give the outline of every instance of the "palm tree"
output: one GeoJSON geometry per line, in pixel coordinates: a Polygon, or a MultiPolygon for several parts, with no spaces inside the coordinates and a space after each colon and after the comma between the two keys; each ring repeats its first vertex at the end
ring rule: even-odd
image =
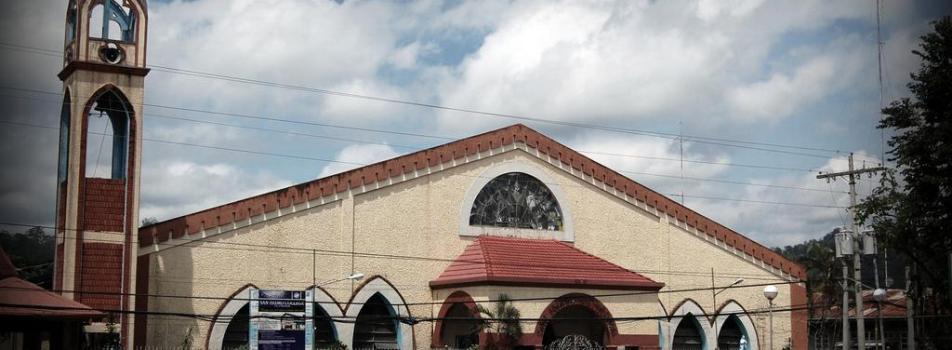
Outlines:
{"type": "Polygon", "coordinates": [[[479,313],[486,316],[479,323],[479,331],[489,330],[492,333],[488,340],[487,349],[510,349],[518,342],[522,335],[522,327],[520,321],[521,316],[519,310],[513,306],[511,298],[506,294],[500,294],[497,298],[494,309],[490,310],[480,304],[476,306],[479,313]]]}

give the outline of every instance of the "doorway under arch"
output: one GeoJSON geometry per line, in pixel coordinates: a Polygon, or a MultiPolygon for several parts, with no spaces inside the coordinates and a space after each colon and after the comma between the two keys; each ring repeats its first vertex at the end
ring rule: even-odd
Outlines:
{"type": "Polygon", "coordinates": [[[683,316],[674,333],[672,345],[672,350],[702,350],[706,348],[705,337],[702,328],[694,315],[689,313],[689,314],[683,316]]]}
{"type": "Polygon", "coordinates": [[[396,319],[396,315],[390,303],[379,293],[375,293],[363,305],[356,319],[354,332],[353,349],[358,350],[387,349],[400,349],[397,334],[398,323],[396,319]]]}

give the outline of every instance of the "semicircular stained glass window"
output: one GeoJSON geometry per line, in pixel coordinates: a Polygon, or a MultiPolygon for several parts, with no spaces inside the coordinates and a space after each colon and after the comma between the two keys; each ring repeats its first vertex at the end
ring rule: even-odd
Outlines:
{"type": "Polygon", "coordinates": [[[474,200],[470,215],[470,225],[560,231],[563,227],[562,213],[557,200],[550,190],[539,180],[528,174],[516,172],[509,172],[501,175],[493,179],[482,188],[474,200]]]}

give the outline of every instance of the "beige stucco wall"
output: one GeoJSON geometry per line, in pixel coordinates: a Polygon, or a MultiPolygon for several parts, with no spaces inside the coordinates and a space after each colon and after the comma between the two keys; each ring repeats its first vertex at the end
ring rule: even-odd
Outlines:
{"type": "MultiPolygon", "coordinates": [[[[662,312],[672,313],[677,304],[688,298],[696,301],[707,314],[714,310],[710,289],[693,292],[667,293],[668,289],[711,288],[711,268],[715,269],[717,285],[728,285],[739,276],[745,276],[745,285],[767,282],[782,282],[780,278],[699,236],[669,224],[666,217],[654,215],[604,191],[594,184],[549,164],[526,151],[519,149],[465,163],[436,173],[342,199],[328,204],[243,228],[208,239],[226,244],[200,243],[195,247],[179,247],[151,253],[150,290],[152,294],[227,297],[250,282],[262,288],[303,289],[312,283],[312,255],[306,252],[242,247],[238,244],[264,245],[318,249],[316,277],[317,282],[342,278],[353,271],[386,277],[408,303],[425,303],[445,299],[454,289],[431,291],[428,285],[473,239],[460,236],[460,210],[470,187],[486,169],[518,162],[542,170],[564,194],[560,204],[573,212],[575,247],[667,284],[655,300],[645,300],[644,296],[599,298],[616,317],[637,316],[662,316],[662,312]],[[350,252],[426,258],[418,259],[351,256],[327,251],[350,252]]],[[[203,346],[210,327],[206,321],[177,318],[153,317],[149,318],[149,344],[164,345],[180,344],[187,328],[192,327],[196,345],[203,346]]],[[[150,298],[149,310],[214,315],[224,301],[220,300],[150,298]]],[[[717,296],[718,303],[733,299],[750,311],[766,305],[759,286],[727,290],[717,296]]],[[[779,349],[790,335],[790,313],[774,313],[775,347],[779,349]]],[[[618,326],[621,333],[658,334],[658,321],[636,321],[618,326]]],[[[561,296],[566,290],[523,288],[509,288],[511,297],[561,296]]],[[[352,296],[352,284],[345,281],[323,287],[343,306],[352,296]]],[[[413,327],[416,348],[429,348],[433,324],[426,321],[413,327]]],[[[410,305],[410,314],[421,317],[437,316],[439,305],[410,305]]],[[[517,302],[525,317],[541,313],[545,306],[540,302],[517,302]]],[[[477,301],[495,297],[491,287],[467,288],[477,301]]],[[[789,287],[778,283],[781,295],[774,303],[780,307],[789,305],[789,287]]],[[[764,317],[754,316],[758,334],[763,335],[764,317]]],[[[618,291],[583,290],[592,296],[618,291]]]]}

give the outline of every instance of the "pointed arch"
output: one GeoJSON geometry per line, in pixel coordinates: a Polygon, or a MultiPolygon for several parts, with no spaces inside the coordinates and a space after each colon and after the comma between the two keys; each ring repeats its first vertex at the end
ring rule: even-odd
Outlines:
{"type": "Polygon", "coordinates": [[[89,125],[90,113],[94,107],[104,113],[108,114],[113,128],[113,138],[112,178],[129,178],[133,176],[134,167],[128,165],[135,163],[135,143],[138,126],[136,122],[135,108],[121,89],[112,84],[104,84],[92,94],[86,102],[81,116],[82,120],[82,129],[80,145],[81,149],[80,162],[80,173],[85,177],[87,166],[86,158],[87,154],[89,125]],[[100,101],[106,105],[100,106],[100,101]]]}
{"type": "Polygon", "coordinates": [[[699,336],[703,343],[702,347],[709,350],[712,343],[713,332],[710,321],[706,316],[705,312],[695,300],[688,298],[681,301],[671,314],[667,326],[667,336],[664,343],[670,348],[674,345],[674,338],[679,327],[684,322],[695,322],[700,332],[699,336]]]}
{"type": "Polygon", "coordinates": [[[721,330],[727,322],[735,322],[730,318],[733,316],[742,328],[741,330],[747,341],[747,346],[746,350],[759,350],[759,338],[755,324],[743,306],[735,300],[731,299],[722,304],[717,313],[716,320],[717,334],[722,334],[721,330]]]}
{"type": "MultiPolygon", "coordinates": [[[[344,311],[344,317],[357,319],[364,306],[375,296],[379,295],[388,305],[393,316],[398,319],[409,319],[411,315],[404,299],[398,290],[388,280],[381,276],[376,275],[369,278],[356,289],[344,311]]],[[[413,327],[404,322],[397,322],[396,327],[397,342],[401,349],[414,349],[413,327]]],[[[353,350],[353,342],[356,326],[354,322],[342,326],[338,329],[339,340],[353,350]]]]}
{"type": "MultiPolygon", "coordinates": [[[[205,349],[220,350],[222,346],[226,332],[232,320],[244,308],[248,307],[249,303],[250,291],[253,289],[261,289],[252,283],[249,283],[240,288],[233,293],[220,305],[211,322],[206,340],[205,349]]],[[[327,291],[320,287],[312,286],[307,289],[313,289],[313,302],[317,303],[329,317],[335,318],[339,319],[343,314],[339,304],[327,291]]],[[[339,324],[332,322],[335,327],[334,333],[339,335],[339,324]]]]}
{"type": "Polygon", "coordinates": [[[258,287],[250,282],[233,293],[220,305],[218,310],[213,318],[206,341],[205,348],[212,350],[220,350],[230,321],[244,307],[248,305],[248,295],[250,295],[250,290],[258,287]]]}

